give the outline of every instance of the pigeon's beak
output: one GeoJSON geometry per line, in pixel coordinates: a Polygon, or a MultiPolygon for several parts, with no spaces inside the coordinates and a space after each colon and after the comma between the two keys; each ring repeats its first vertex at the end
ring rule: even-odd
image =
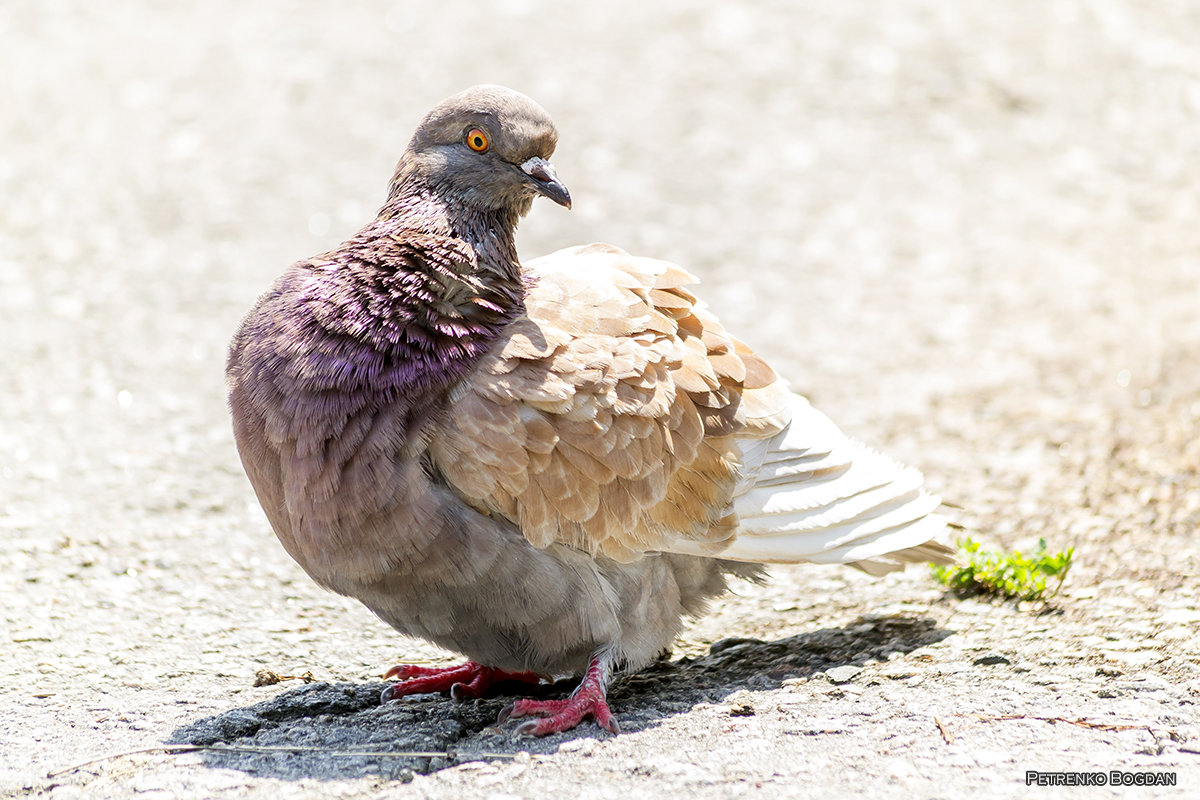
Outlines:
{"type": "Polygon", "coordinates": [[[533,157],[521,164],[520,169],[529,177],[531,185],[540,194],[569,209],[571,208],[571,198],[568,190],[558,179],[554,169],[545,159],[538,157],[533,157]]]}

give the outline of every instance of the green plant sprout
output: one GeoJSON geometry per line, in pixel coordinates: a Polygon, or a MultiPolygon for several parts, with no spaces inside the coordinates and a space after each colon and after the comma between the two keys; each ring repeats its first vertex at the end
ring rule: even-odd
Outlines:
{"type": "Polygon", "coordinates": [[[1022,600],[1047,600],[1059,592],[1071,565],[1074,548],[1052,554],[1048,554],[1046,539],[1039,539],[1037,549],[1029,556],[1018,551],[1006,552],[982,549],[979,543],[967,538],[957,542],[960,558],[966,564],[932,565],[934,579],[961,595],[985,594],[1022,600]],[[1047,583],[1057,577],[1052,590],[1047,595],[1047,583]]]}

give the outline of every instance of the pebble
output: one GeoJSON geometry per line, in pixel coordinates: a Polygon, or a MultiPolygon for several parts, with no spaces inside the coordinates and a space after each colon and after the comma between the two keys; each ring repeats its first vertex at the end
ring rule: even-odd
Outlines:
{"type": "Polygon", "coordinates": [[[973,662],[976,665],[1007,665],[1012,663],[1009,659],[1001,654],[992,652],[986,653],[975,658],[973,662]]]}
{"type": "Polygon", "coordinates": [[[879,674],[882,677],[893,680],[900,680],[910,678],[918,674],[914,669],[902,664],[896,664],[883,669],[879,674]]]}
{"type": "Polygon", "coordinates": [[[827,669],[826,674],[832,683],[839,684],[843,684],[848,683],[862,672],[862,668],[851,665],[844,665],[827,669]]]}

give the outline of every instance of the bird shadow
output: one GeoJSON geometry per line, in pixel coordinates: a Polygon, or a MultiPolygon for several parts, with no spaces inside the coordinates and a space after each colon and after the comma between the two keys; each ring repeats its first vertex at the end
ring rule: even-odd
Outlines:
{"type": "MultiPolygon", "coordinates": [[[[207,766],[285,780],[338,780],[368,777],[403,780],[469,761],[513,758],[522,752],[552,754],[567,740],[608,736],[588,720],[573,730],[539,739],[510,737],[514,722],[497,724],[498,714],[512,699],[501,694],[457,703],[441,695],[420,695],[381,705],[378,697],[386,684],[315,683],[284,692],[269,700],[192,722],[173,731],[170,744],[198,746],[207,766]]],[[[698,704],[718,702],[739,690],[774,690],[790,679],[809,678],[840,666],[861,666],[941,640],[953,633],[923,615],[864,616],[845,626],[804,633],[774,641],[742,638],[724,639],[713,644],[708,655],[659,661],[637,672],[616,678],[609,691],[609,700],[625,733],[647,729],[674,715],[686,713],[698,704]]],[[[571,679],[537,687],[514,687],[520,696],[566,696],[578,682],[571,679]]],[[[735,707],[730,714],[752,713],[735,707]]]]}

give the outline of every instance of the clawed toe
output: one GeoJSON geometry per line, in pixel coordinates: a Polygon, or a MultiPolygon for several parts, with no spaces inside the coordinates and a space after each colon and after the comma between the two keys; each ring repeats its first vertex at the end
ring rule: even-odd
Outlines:
{"type": "Polygon", "coordinates": [[[543,736],[573,729],[584,719],[590,716],[602,728],[614,734],[620,733],[620,727],[602,697],[582,696],[578,694],[568,700],[546,701],[522,700],[505,708],[500,715],[501,722],[510,718],[535,717],[519,724],[514,730],[514,736],[543,736]]]}
{"type": "Polygon", "coordinates": [[[494,684],[511,681],[537,684],[542,677],[530,672],[512,672],[485,666],[469,661],[461,665],[450,667],[424,667],[413,665],[399,665],[392,668],[385,674],[385,678],[399,680],[381,692],[381,703],[386,703],[408,695],[437,692],[448,692],[455,701],[479,697],[494,684]]]}
{"type": "Polygon", "coordinates": [[[552,700],[520,699],[501,710],[498,722],[503,722],[511,718],[536,717],[519,724],[514,731],[514,736],[542,736],[572,729],[590,715],[600,727],[614,734],[620,733],[620,727],[607,705],[605,692],[606,674],[597,659],[593,659],[583,680],[575,692],[568,699],[552,700]]]}

